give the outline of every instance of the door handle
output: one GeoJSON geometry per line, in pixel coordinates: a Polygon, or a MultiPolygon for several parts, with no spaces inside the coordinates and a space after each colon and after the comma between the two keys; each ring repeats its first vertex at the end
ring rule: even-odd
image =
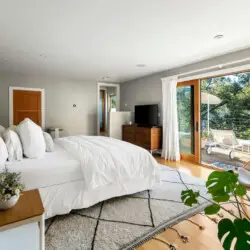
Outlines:
{"type": "Polygon", "coordinates": [[[199,130],[199,124],[197,120],[196,125],[196,132],[200,131],[199,130]]]}

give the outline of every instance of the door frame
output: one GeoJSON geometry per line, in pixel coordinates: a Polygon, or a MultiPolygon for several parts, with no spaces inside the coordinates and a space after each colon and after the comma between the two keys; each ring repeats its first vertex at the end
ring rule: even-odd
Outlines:
{"type": "Polygon", "coordinates": [[[21,90],[41,92],[41,109],[42,115],[41,113],[42,121],[42,128],[45,129],[45,89],[37,88],[18,87],[14,87],[10,86],[9,89],[9,126],[12,126],[13,124],[13,94],[14,90],[21,90]]]}
{"type": "Polygon", "coordinates": [[[117,103],[117,111],[120,111],[120,85],[118,84],[112,83],[98,82],[97,85],[97,129],[96,127],[97,131],[97,135],[100,135],[100,127],[99,129],[100,125],[99,106],[100,95],[100,91],[101,87],[116,87],[117,103]]]}
{"type": "Polygon", "coordinates": [[[189,86],[194,86],[194,155],[182,153],[180,153],[181,155],[181,159],[198,163],[200,163],[200,142],[201,144],[200,133],[200,79],[194,79],[196,80],[191,80],[177,83],[177,89],[178,87],[189,86]]]}

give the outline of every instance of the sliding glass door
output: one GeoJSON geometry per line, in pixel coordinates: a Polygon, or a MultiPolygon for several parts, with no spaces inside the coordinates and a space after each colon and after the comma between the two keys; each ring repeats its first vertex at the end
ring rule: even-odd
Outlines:
{"type": "Polygon", "coordinates": [[[244,166],[250,159],[250,72],[243,72],[222,76],[207,78],[201,80],[201,163],[213,167],[226,170],[232,170],[244,166]]]}
{"type": "Polygon", "coordinates": [[[183,82],[178,83],[177,88],[177,101],[179,128],[179,139],[181,159],[188,160],[221,169],[234,169],[243,166],[246,162],[250,161],[250,85],[250,72],[245,72],[227,75],[183,82]]]}
{"type": "Polygon", "coordinates": [[[179,141],[180,147],[181,159],[185,160],[189,160],[195,162],[200,162],[200,127],[199,123],[200,117],[200,104],[199,106],[200,98],[200,86],[198,80],[191,80],[193,81],[182,82],[178,83],[177,88],[177,107],[178,111],[179,133],[179,141]]]}

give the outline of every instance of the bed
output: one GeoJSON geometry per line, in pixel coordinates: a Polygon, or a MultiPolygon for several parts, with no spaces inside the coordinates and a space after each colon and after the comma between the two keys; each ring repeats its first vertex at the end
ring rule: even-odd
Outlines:
{"type": "Polygon", "coordinates": [[[21,161],[9,162],[7,165],[10,170],[22,173],[22,178],[27,190],[38,188],[40,192],[47,218],[62,214],[67,214],[73,209],[77,209],[89,207],[99,202],[113,197],[127,195],[149,189],[157,182],[159,178],[157,174],[157,162],[148,151],[142,148],[126,142],[107,137],[93,136],[72,136],[61,138],[55,140],[55,148],[54,152],[46,153],[44,157],[40,159],[25,159],[21,161]]]}

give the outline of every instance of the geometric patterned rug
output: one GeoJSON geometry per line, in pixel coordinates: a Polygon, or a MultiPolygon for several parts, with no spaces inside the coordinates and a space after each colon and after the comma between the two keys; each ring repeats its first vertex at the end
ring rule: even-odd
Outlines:
{"type": "Polygon", "coordinates": [[[210,165],[210,166],[216,169],[221,169],[225,171],[233,170],[231,171],[239,170],[237,169],[241,167],[241,165],[240,164],[234,163],[234,165],[225,163],[223,162],[215,162],[211,164],[210,165]]]}
{"type": "Polygon", "coordinates": [[[69,214],[51,218],[46,221],[46,250],[105,250],[128,249],[134,249],[150,239],[155,235],[168,227],[177,223],[182,220],[202,211],[209,203],[201,197],[199,201],[200,204],[191,208],[184,205],[181,200],[181,191],[190,188],[201,192],[199,193],[209,199],[206,193],[205,182],[202,180],[163,165],[159,165],[161,173],[161,183],[154,186],[153,190],[148,190],[131,195],[115,198],[101,202],[87,209],[74,210],[69,214]]]}

